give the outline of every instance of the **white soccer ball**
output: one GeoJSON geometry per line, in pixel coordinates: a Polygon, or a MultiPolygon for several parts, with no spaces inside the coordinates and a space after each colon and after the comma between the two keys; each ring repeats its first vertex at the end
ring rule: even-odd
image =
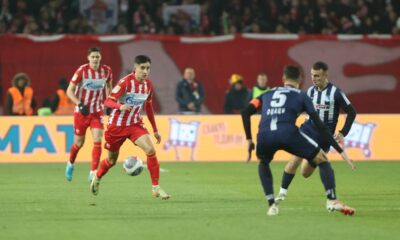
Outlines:
{"type": "Polygon", "coordinates": [[[123,168],[126,173],[131,176],[136,176],[140,174],[143,170],[144,169],[143,162],[139,157],[135,156],[131,156],[127,158],[126,158],[123,164],[123,168]]]}

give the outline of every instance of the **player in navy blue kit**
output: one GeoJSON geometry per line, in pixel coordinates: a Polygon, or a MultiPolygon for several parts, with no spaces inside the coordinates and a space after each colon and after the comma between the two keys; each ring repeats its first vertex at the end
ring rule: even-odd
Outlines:
{"type": "MultiPolygon", "coordinates": [[[[331,135],[335,135],[336,141],[340,142],[348,134],[356,116],[356,111],[344,93],[338,88],[328,81],[328,67],[326,63],[322,62],[317,62],[312,65],[311,74],[312,80],[314,85],[307,90],[307,95],[311,98],[319,117],[328,129],[331,135]],[[338,118],[341,108],[347,115],[345,123],[342,129],[335,134],[336,124],[337,126],[338,118]]],[[[286,196],[288,187],[295,175],[296,171],[300,164],[302,164],[301,170],[304,177],[309,177],[315,171],[315,166],[311,165],[300,156],[293,156],[286,166],[283,175],[280,191],[276,200],[278,202],[283,201],[286,196]]],[[[323,138],[316,128],[312,120],[309,119],[304,122],[300,128],[300,131],[306,134],[314,140],[326,154],[332,145],[323,138]]],[[[332,201],[327,201],[327,209],[330,211],[334,210],[332,201]]]]}
{"type": "Polygon", "coordinates": [[[303,112],[307,113],[325,140],[331,144],[341,155],[344,160],[348,162],[352,169],[355,169],[352,161],[338,144],[320,119],[316,111],[310,98],[303,92],[299,91],[300,77],[300,69],[295,66],[289,65],[285,67],[283,77],[284,87],[277,87],[253,100],[250,103],[242,112],[242,116],[243,124],[248,142],[249,155],[254,148],[251,132],[251,124],[250,117],[254,114],[261,108],[261,118],[257,138],[257,143],[256,154],[260,161],[258,169],[260,180],[269,205],[267,215],[271,216],[279,214],[279,210],[274,198],[273,187],[273,180],[269,164],[277,150],[284,150],[292,154],[306,159],[311,165],[320,167],[321,177],[326,191],[330,193],[329,198],[337,203],[335,205],[337,209],[346,214],[352,215],[356,210],[344,204],[336,199],[335,188],[335,181],[333,171],[324,151],[321,150],[317,143],[305,134],[301,132],[295,124],[297,117],[303,112]]]}

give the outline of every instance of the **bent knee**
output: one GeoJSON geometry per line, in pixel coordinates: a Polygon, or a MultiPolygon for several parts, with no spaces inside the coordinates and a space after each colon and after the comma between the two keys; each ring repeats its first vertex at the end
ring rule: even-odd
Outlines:
{"type": "Polygon", "coordinates": [[[145,153],[145,154],[149,156],[150,155],[154,155],[156,152],[154,147],[148,147],[144,149],[143,149],[145,153]]]}
{"type": "Polygon", "coordinates": [[[80,140],[75,140],[74,144],[79,148],[81,148],[82,147],[84,143],[84,138],[83,140],[79,139],[80,140]]]}

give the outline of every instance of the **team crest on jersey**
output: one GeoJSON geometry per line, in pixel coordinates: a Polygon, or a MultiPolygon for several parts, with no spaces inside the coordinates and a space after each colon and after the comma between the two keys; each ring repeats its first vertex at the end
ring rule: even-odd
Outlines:
{"type": "Polygon", "coordinates": [[[195,160],[194,153],[195,148],[197,144],[198,133],[198,129],[201,122],[194,121],[187,123],[181,122],[174,118],[170,118],[170,127],[169,138],[164,145],[164,150],[168,150],[173,147],[175,149],[176,159],[178,160],[182,159],[178,150],[178,147],[185,148],[190,148],[190,158],[192,161],[195,160]]]}
{"type": "Polygon", "coordinates": [[[362,149],[365,157],[371,157],[370,140],[371,140],[373,131],[376,125],[377,124],[371,123],[367,123],[363,124],[363,123],[354,122],[351,129],[349,133],[345,138],[344,141],[344,147],[347,148],[358,148],[362,149]]]}

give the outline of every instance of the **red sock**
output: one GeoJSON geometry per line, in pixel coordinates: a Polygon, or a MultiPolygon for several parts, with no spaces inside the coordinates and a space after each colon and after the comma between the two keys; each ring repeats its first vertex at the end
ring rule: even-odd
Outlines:
{"type": "Polygon", "coordinates": [[[157,154],[147,155],[147,166],[150,173],[151,178],[152,182],[152,185],[158,185],[159,177],[159,170],[160,172],[159,164],[156,155],[157,154]]]}
{"type": "Polygon", "coordinates": [[[97,172],[97,174],[96,174],[99,179],[105,175],[112,166],[113,168],[113,166],[109,161],[107,157],[106,159],[102,160],[100,166],[100,167],[97,172]]]}
{"type": "Polygon", "coordinates": [[[78,147],[75,143],[73,144],[72,145],[70,151],[70,157],[69,162],[72,164],[74,164],[75,160],[80,149],[80,147],[78,147]]]}
{"type": "Polygon", "coordinates": [[[101,142],[94,142],[93,148],[92,151],[92,158],[91,169],[92,171],[97,170],[97,169],[99,165],[102,148],[101,150],[101,142]]]}

